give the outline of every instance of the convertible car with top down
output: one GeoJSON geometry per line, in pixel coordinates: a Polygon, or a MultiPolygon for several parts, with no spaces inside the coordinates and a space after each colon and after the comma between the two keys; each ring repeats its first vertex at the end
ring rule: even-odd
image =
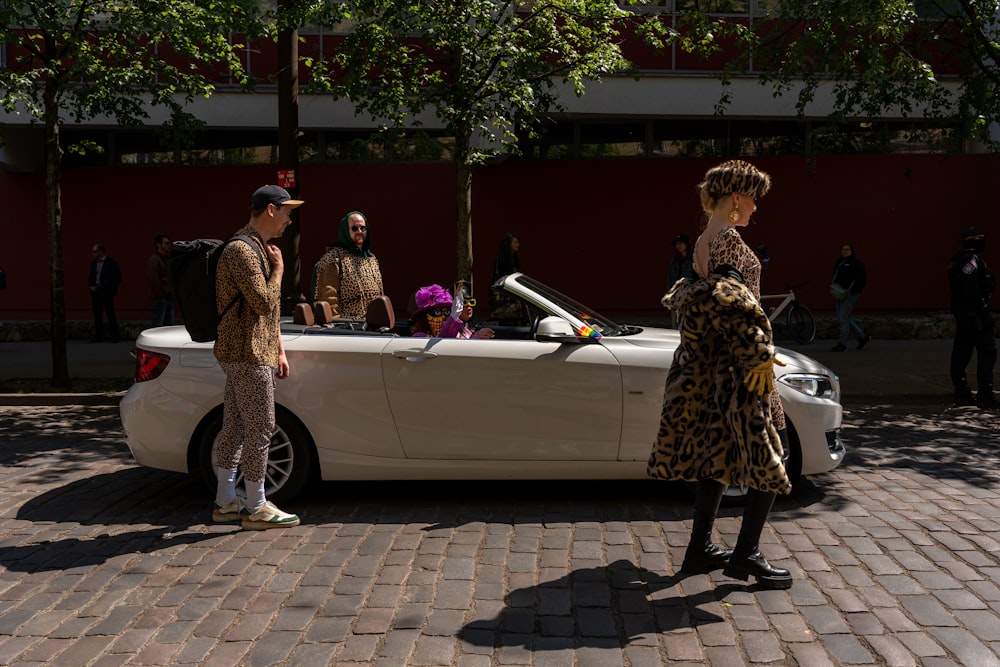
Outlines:
{"type": "MultiPolygon", "coordinates": [[[[484,323],[495,331],[495,338],[450,339],[409,337],[393,320],[391,308],[378,323],[361,320],[334,320],[320,324],[296,318],[282,318],[282,338],[291,370],[290,378],[276,381],[276,428],[270,447],[266,491],[277,503],[289,500],[314,480],[647,479],[646,464],[659,424],[666,374],[679,340],[677,331],[620,324],[519,272],[497,283],[518,314],[514,320],[484,323]]],[[[119,405],[128,445],[138,464],[168,471],[199,474],[214,489],[215,444],[222,424],[224,376],[213,355],[212,343],[193,343],[182,325],[145,330],[137,339],[135,382],[119,405]]],[[[786,467],[792,479],[835,469],[846,455],[839,434],[842,417],[839,377],[813,359],[780,347],[781,366],[775,366],[777,384],[789,424],[791,451],[786,467]]]]}

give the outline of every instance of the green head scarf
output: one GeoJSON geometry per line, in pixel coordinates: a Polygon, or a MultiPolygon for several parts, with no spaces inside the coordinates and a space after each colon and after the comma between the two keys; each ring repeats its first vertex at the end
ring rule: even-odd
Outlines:
{"type": "Polygon", "coordinates": [[[356,214],[361,216],[366,226],[368,225],[366,217],[359,211],[349,211],[340,221],[338,231],[338,239],[334,246],[343,248],[353,255],[364,257],[369,257],[373,256],[370,250],[371,234],[370,228],[368,229],[360,249],[351,236],[349,219],[356,214]]]}

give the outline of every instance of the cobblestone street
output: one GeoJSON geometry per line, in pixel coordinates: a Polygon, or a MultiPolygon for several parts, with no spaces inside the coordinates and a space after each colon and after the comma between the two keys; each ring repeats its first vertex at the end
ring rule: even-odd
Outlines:
{"type": "MultiPolygon", "coordinates": [[[[300,527],[258,532],[210,523],[211,494],[190,477],[136,467],[127,451],[116,407],[1,407],[0,420],[0,663],[6,665],[377,665],[537,666],[776,665],[1000,665],[1000,415],[922,405],[910,408],[866,406],[845,409],[846,462],[836,471],[810,478],[792,497],[779,498],[761,545],[768,559],[792,570],[796,583],[787,591],[765,591],[716,574],[684,576],[677,573],[690,526],[690,500],[682,490],[660,482],[325,483],[287,509],[302,515],[300,527]]],[[[724,507],[717,527],[731,546],[739,525],[739,507],[724,507]]]]}

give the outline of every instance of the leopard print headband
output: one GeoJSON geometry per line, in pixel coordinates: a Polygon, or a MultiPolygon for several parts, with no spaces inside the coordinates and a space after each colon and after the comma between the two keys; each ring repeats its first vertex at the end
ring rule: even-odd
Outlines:
{"type": "Polygon", "coordinates": [[[737,193],[751,196],[756,199],[764,196],[770,188],[770,176],[744,160],[730,160],[710,169],[706,174],[704,180],[699,187],[705,191],[708,195],[717,200],[730,193],[737,193]]]}

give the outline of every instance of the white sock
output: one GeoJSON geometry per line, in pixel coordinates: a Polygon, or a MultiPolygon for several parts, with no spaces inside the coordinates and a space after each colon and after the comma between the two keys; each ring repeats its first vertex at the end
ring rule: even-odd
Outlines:
{"type": "Polygon", "coordinates": [[[215,502],[220,507],[224,507],[236,501],[236,495],[235,482],[237,475],[237,471],[216,467],[217,487],[217,494],[215,502]]]}
{"type": "Polygon", "coordinates": [[[247,497],[246,505],[248,510],[252,513],[257,511],[262,508],[266,501],[264,490],[264,481],[258,482],[253,482],[245,479],[245,486],[247,497]]]}

